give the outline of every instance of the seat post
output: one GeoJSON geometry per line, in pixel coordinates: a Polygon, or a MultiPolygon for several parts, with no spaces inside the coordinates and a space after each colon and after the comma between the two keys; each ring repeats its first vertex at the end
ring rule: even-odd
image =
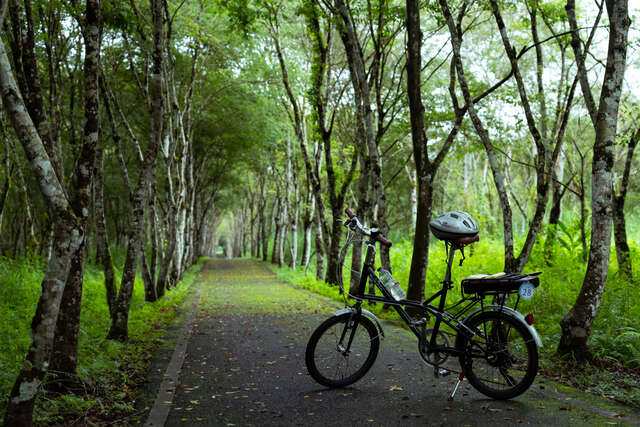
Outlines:
{"type": "MultiPolygon", "coordinates": [[[[449,250],[448,253],[447,266],[444,280],[442,282],[442,288],[440,292],[440,297],[438,307],[439,312],[445,311],[444,310],[448,290],[450,289],[453,282],[451,280],[451,273],[455,250],[459,248],[447,241],[445,241],[445,244],[449,250]]],[[[441,322],[441,317],[436,317],[430,341],[430,346],[436,346],[436,338],[441,322]]]]}
{"type": "Polygon", "coordinates": [[[448,242],[445,242],[445,245],[449,246],[448,257],[447,262],[447,266],[444,280],[440,282],[447,286],[452,284],[451,278],[451,274],[453,262],[455,251],[460,248],[448,242]]]}

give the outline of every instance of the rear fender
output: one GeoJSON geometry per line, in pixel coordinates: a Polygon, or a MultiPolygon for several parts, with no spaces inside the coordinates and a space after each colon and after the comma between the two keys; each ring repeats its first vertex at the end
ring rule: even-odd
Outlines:
{"type": "Polygon", "coordinates": [[[527,328],[531,333],[538,347],[543,347],[541,339],[535,328],[527,323],[523,315],[517,311],[509,307],[497,305],[491,305],[483,307],[485,309],[480,308],[474,311],[470,314],[464,319],[463,323],[465,323],[474,316],[482,311],[486,311],[488,310],[492,311],[503,312],[513,317],[527,328]]]}
{"type": "MultiPolygon", "coordinates": [[[[361,309],[362,315],[372,320],[378,328],[380,334],[384,339],[384,332],[380,322],[378,318],[371,312],[365,309],[361,309]]],[[[344,314],[353,313],[354,315],[357,311],[354,307],[346,307],[333,313],[334,316],[340,316],[344,314]]]]}

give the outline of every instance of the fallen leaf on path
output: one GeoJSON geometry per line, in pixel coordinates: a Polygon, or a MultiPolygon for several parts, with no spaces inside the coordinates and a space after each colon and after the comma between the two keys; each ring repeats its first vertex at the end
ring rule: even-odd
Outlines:
{"type": "Polygon", "coordinates": [[[389,391],[403,391],[403,388],[401,386],[395,385],[393,385],[389,387],[389,391]]]}

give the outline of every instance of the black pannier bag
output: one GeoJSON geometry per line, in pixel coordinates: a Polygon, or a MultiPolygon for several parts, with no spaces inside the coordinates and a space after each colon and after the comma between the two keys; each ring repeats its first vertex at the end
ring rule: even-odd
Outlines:
{"type": "Polygon", "coordinates": [[[461,284],[463,292],[467,294],[487,294],[514,293],[518,292],[521,286],[528,282],[536,289],[539,285],[539,278],[534,276],[538,275],[542,272],[536,272],[527,274],[507,274],[497,277],[488,276],[481,278],[469,278],[462,280],[461,284]]]}

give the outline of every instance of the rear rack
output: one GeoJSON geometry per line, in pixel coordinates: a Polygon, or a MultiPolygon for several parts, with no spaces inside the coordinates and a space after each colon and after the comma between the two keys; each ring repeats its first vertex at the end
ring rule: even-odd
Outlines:
{"type": "Polygon", "coordinates": [[[490,295],[495,295],[509,293],[516,293],[522,284],[527,282],[535,287],[539,286],[539,277],[535,277],[542,273],[539,271],[532,273],[512,273],[497,277],[465,279],[461,281],[462,292],[468,294],[477,294],[481,296],[490,295]]]}

